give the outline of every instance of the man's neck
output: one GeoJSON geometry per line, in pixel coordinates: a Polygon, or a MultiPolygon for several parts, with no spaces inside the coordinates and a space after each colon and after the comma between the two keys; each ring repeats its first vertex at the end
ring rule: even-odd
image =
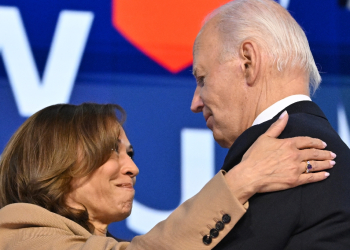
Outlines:
{"type": "Polygon", "coordinates": [[[257,125],[271,119],[280,112],[284,110],[285,108],[294,103],[301,101],[311,101],[310,97],[306,95],[292,95],[290,96],[285,98],[273,104],[269,107],[263,111],[257,116],[252,125],[252,126],[257,125]]]}
{"type": "Polygon", "coordinates": [[[282,100],[291,96],[298,95],[309,96],[309,85],[305,76],[306,75],[299,72],[279,72],[274,75],[269,75],[269,81],[264,79],[260,79],[260,83],[258,84],[259,88],[257,97],[256,106],[254,117],[255,120],[262,112],[270,107],[274,104],[282,100]]]}

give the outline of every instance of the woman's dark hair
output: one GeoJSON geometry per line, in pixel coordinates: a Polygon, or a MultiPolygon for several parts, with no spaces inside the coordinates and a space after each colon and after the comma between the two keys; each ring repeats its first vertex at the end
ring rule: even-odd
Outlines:
{"type": "Polygon", "coordinates": [[[113,149],[117,149],[121,125],[125,117],[125,112],[120,106],[112,104],[101,105],[99,104],[86,103],[79,105],[60,104],[47,107],[37,112],[24,122],[11,138],[3,152],[0,163],[0,208],[12,203],[29,203],[38,205],[52,212],[59,214],[76,222],[92,233],[93,227],[89,222],[87,210],[77,210],[66,205],[66,196],[70,189],[70,183],[73,178],[87,176],[106,162],[111,155],[113,149]],[[120,113],[120,119],[116,116],[120,113]]]}

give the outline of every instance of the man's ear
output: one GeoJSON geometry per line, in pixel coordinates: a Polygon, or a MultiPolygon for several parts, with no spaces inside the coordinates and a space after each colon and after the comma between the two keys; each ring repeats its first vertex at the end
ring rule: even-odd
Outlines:
{"type": "Polygon", "coordinates": [[[260,68],[261,59],[260,56],[260,52],[259,48],[255,42],[247,40],[246,40],[242,42],[240,49],[240,57],[242,62],[241,66],[245,76],[248,85],[252,86],[254,83],[258,75],[260,68]]]}

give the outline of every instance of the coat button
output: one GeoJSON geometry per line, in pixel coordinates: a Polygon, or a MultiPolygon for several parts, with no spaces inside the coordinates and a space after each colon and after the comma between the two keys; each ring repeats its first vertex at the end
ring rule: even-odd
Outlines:
{"type": "Polygon", "coordinates": [[[210,235],[213,239],[214,238],[218,237],[219,233],[219,231],[215,229],[211,229],[210,231],[210,235]]]}
{"type": "Polygon", "coordinates": [[[219,231],[223,230],[225,225],[224,224],[222,221],[218,221],[215,226],[215,229],[219,231]]]}
{"type": "Polygon", "coordinates": [[[228,214],[224,214],[226,215],[223,215],[222,220],[223,223],[228,224],[231,220],[231,218],[228,214]]]}
{"type": "Polygon", "coordinates": [[[208,235],[205,235],[203,238],[203,242],[205,245],[209,245],[212,241],[212,237],[208,235]]]}

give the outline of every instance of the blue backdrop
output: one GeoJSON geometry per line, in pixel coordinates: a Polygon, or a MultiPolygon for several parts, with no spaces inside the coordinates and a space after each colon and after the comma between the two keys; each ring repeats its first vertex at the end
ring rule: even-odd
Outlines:
{"type": "MultiPolygon", "coordinates": [[[[89,0],[0,0],[0,145],[1,151],[12,134],[30,114],[47,105],[57,102],[66,102],[77,104],[84,102],[117,103],[124,107],[128,115],[125,127],[130,140],[135,148],[135,161],[141,171],[137,179],[135,203],[133,214],[128,220],[110,225],[109,230],[118,237],[129,239],[144,232],[178,206],[180,202],[194,194],[213,174],[219,170],[224,159],[226,151],[215,144],[201,114],[193,114],[189,109],[193,92],[195,88],[195,81],[191,74],[191,67],[185,68],[176,73],[172,73],[143,53],[114,27],[112,21],[112,2],[108,0],[95,1],[89,0]],[[189,180],[193,173],[197,173],[198,178],[189,180]],[[198,174],[198,169],[202,169],[203,174],[198,174]]],[[[284,0],[279,2],[286,7],[305,30],[316,62],[322,74],[323,80],[320,88],[312,98],[321,106],[334,128],[338,131],[345,142],[349,144],[350,138],[347,117],[350,111],[350,1],[322,0],[315,1],[295,0],[284,0]]]]}

